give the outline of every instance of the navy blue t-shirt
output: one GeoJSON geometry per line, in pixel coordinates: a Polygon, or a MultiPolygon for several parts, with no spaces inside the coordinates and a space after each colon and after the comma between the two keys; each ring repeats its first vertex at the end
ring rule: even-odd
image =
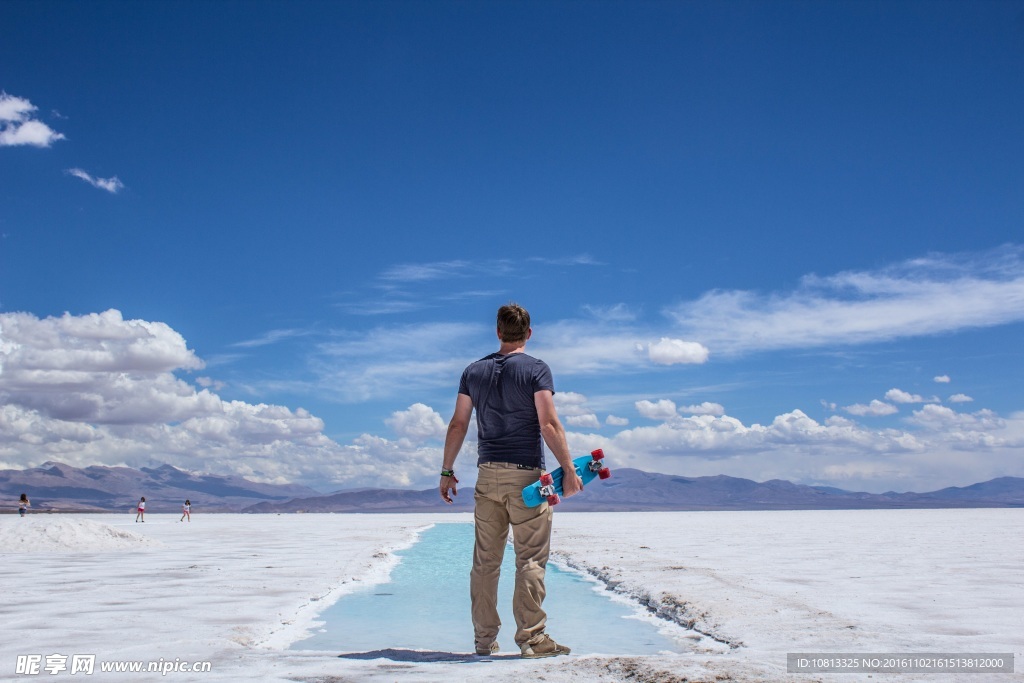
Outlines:
{"type": "Polygon", "coordinates": [[[495,353],[469,365],[465,370],[460,381],[459,393],[470,396],[475,409],[478,428],[478,463],[491,462],[505,462],[543,468],[544,462],[540,429],[534,396],[537,391],[546,390],[554,391],[553,379],[547,363],[523,353],[504,355],[495,353]]]}

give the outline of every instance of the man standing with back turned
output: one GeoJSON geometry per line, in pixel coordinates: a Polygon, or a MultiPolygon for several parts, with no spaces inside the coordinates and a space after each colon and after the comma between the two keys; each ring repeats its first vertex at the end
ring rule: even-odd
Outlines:
{"type": "Polygon", "coordinates": [[[575,474],[564,431],[553,402],[554,386],[549,366],[523,352],[532,332],[529,313],[514,302],[500,308],[497,315],[497,335],[500,341],[499,351],[469,365],[462,375],[454,414],[447,430],[439,492],[447,504],[457,492],[453,466],[466,436],[474,407],[478,420],[478,476],[475,495],[475,543],[470,585],[476,654],[484,656],[498,652],[497,638],[500,622],[496,607],[499,573],[510,524],[513,530],[516,564],[513,610],[517,627],[515,641],[526,659],[568,654],[570,649],[557,643],[545,633],[546,615],[541,606],[545,595],[544,575],[549,554],[552,512],[547,503],[530,509],[524,505],[521,489],[537,481],[544,467],[542,438],[566,473],[563,482],[564,498],[582,491],[582,480],[575,474]]]}

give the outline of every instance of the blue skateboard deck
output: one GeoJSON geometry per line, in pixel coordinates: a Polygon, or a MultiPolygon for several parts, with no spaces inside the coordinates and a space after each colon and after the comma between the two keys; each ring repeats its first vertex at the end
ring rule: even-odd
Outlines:
{"type": "MultiPolygon", "coordinates": [[[[540,480],[524,488],[522,492],[524,503],[529,507],[535,507],[547,502],[552,505],[557,504],[563,493],[562,483],[563,479],[563,468],[559,467],[552,472],[543,474],[540,480]],[[550,477],[551,482],[545,483],[546,477],[550,477]]],[[[603,463],[604,454],[602,449],[597,449],[588,456],[583,456],[573,459],[574,469],[583,482],[584,487],[596,477],[603,479],[610,477],[610,471],[603,463]]]]}

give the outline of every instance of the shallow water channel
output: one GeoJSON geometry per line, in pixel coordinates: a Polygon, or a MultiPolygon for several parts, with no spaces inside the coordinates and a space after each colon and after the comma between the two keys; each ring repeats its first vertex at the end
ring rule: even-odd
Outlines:
{"type": "MultiPolygon", "coordinates": [[[[320,614],[325,625],[310,637],[292,645],[292,649],[346,652],[369,652],[390,648],[462,653],[473,650],[473,632],[470,615],[469,582],[474,532],[473,524],[441,523],[423,532],[415,545],[397,553],[401,561],[391,573],[391,580],[347,595],[320,614]]],[[[563,571],[549,562],[546,581],[547,593],[544,606],[548,614],[547,631],[557,640],[571,647],[574,654],[650,654],[682,651],[681,644],[668,634],[679,628],[650,616],[623,598],[613,599],[600,582],[571,571],[563,571]]],[[[515,625],[511,607],[515,568],[512,545],[507,546],[499,586],[499,613],[503,624],[498,640],[502,653],[519,653],[514,641],[515,625]]]]}

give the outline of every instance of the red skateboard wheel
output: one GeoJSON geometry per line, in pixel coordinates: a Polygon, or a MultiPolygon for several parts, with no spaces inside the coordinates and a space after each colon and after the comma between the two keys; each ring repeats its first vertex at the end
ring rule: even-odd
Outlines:
{"type": "Polygon", "coordinates": [[[590,453],[594,460],[602,460],[604,457],[603,449],[596,449],[590,453]]]}
{"type": "Polygon", "coordinates": [[[557,505],[560,501],[560,497],[556,494],[547,497],[547,503],[551,506],[557,505]]]}
{"type": "Polygon", "coordinates": [[[553,484],[553,479],[552,474],[544,472],[540,477],[540,483],[544,486],[553,484]]]}
{"type": "Polygon", "coordinates": [[[598,477],[603,480],[611,477],[611,473],[609,468],[603,468],[598,471],[598,477]]]}

